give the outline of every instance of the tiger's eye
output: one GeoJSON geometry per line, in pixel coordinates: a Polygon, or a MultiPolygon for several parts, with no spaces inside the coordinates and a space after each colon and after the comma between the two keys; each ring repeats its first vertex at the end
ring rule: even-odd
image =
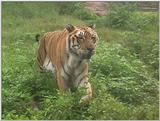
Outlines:
{"type": "Polygon", "coordinates": [[[91,39],[95,39],[94,35],[93,37],[92,35],[91,39]]]}

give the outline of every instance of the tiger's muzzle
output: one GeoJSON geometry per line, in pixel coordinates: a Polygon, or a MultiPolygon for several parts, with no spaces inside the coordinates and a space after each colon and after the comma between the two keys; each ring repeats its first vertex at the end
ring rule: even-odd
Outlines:
{"type": "Polygon", "coordinates": [[[85,54],[83,55],[83,59],[91,59],[91,58],[95,53],[95,49],[89,48],[87,48],[87,50],[85,54]]]}

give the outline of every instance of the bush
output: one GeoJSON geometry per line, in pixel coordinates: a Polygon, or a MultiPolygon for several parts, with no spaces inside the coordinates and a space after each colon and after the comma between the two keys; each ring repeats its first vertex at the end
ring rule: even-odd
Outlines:
{"type": "Polygon", "coordinates": [[[97,15],[93,13],[92,13],[86,9],[84,3],[76,2],[72,2],[68,3],[57,3],[58,7],[57,8],[58,13],[61,14],[72,15],[82,20],[93,20],[97,18],[97,15]]]}
{"type": "Polygon", "coordinates": [[[73,13],[75,10],[80,8],[79,4],[74,2],[69,2],[71,3],[65,2],[67,3],[63,2],[59,2],[61,3],[56,3],[58,7],[56,9],[59,14],[69,14],[69,15],[73,13]]]}
{"type": "Polygon", "coordinates": [[[128,49],[124,49],[122,45],[116,44],[108,44],[108,46],[102,44],[98,46],[102,47],[100,48],[99,48],[95,57],[93,61],[92,70],[93,75],[98,75],[96,76],[103,74],[103,77],[105,80],[106,85],[111,93],[113,95],[117,97],[122,101],[126,103],[139,104],[141,104],[146,96],[146,95],[150,95],[147,90],[146,86],[148,87],[150,84],[150,88],[154,89],[155,88],[154,92],[157,93],[158,89],[154,87],[157,87],[157,80],[151,73],[150,75],[147,71],[146,72],[147,68],[144,63],[139,60],[134,57],[136,56],[131,55],[128,49]]]}
{"type": "Polygon", "coordinates": [[[152,30],[153,31],[158,30],[156,29],[158,26],[158,14],[156,13],[146,13],[134,12],[129,18],[126,24],[127,25],[126,28],[130,29],[128,30],[139,31],[148,31],[152,30]]]}
{"type": "Polygon", "coordinates": [[[116,3],[114,5],[114,3],[110,5],[110,11],[106,18],[106,25],[114,28],[122,28],[127,27],[127,23],[130,17],[135,10],[136,12],[136,3],[132,4],[134,3],[124,2],[126,3],[118,3],[120,4],[116,3]]]}
{"type": "Polygon", "coordinates": [[[105,23],[101,26],[102,28],[105,24],[106,27],[109,27],[128,30],[135,31],[153,31],[158,31],[158,12],[145,12],[147,13],[142,12],[138,12],[137,9],[137,4],[134,2],[126,2],[124,3],[114,3],[109,5],[110,10],[108,14],[106,16],[96,20],[97,24],[101,23],[105,23]]]}
{"type": "MultiPolygon", "coordinates": [[[[156,70],[156,72],[155,77],[158,78],[158,38],[149,37],[148,34],[144,39],[143,35],[140,34],[135,32],[130,32],[126,31],[128,32],[124,32],[120,33],[122,34],[122,40],[124,41],[120,43],[124,46],[124,47],[129,49],[132,54],[132,55],[136,55],[137,57],[148,65],[149,65],[154,69],[152,70],[156,70]]],[[[154,72],[155,74],[155,71],[154,72]]]]}
{"type": "Polygon", "coordinates": [[[81,95],[79,91],[73,92],[66,92],[64,93],[57,91],[57,87],[53,83],[53,78],[51,73],[45,73],[39,74],[32,69],[34,68],[30,68],[30,62],[33,67],[35,59],[26,62],[27,57],[34,56],[33,52],[36,46],[36,43],[33,48],[29,55],[27,50],[32,48],[24,49],[24,48],[22,43],[17,43],[17,47],[21,45],[22,48],[17,48],[15,52],[20,53],[19,49],[23,50],[23,56],[18,56],[13,64],[17,64],[16,69],[13,67],[3,69],[3,80],[5,80],[3,84],[2,94],[3,114],[3,119],[46,119],[62,119],[66,120],[75,119],[82,119],[80,120],[88,119],[92,120],[99,119],[139,119],[157,119],[158,115],[157,111],[158,99],[158,81],[148,73],[146,66],[142,62],[131,55],[129,51],[119,44],[106,44],[105,42],[101,41],[98,46],[96,55],[93,58],[92,62],[90,66],[90,71],[89,79],[92,85],[93,91],[93,98],[89,104],[79,104],[79,102],[81,95]],[[34,107],[34,103],[37,103],[38,108],[36,111],[34,107]],[[150,108],[146,108],[146,104],[150,108]],[[139,113],[137,114],[137,110],[139,113]]]}

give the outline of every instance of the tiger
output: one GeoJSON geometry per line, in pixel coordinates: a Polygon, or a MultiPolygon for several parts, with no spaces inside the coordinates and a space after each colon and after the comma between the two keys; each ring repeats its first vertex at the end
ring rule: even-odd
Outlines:
{"type": "Polygon", "coordinates": [[[92,56],[95,54],[96,50],[96,46],[99,39],[97,32],[95,30],[95,25],[89,26],[84,26],[80,27],[74,26],[71,24],[67,24],[64,29],[60,31],[53,31],[45,33],[39,42],[39,47],[37,53],[37,62],[39,69],[43,70],[44,69],[50,70],[54,73],[56,73],[56,78],[59,89],[65,91],[65,90],[69,90],[73,88],[83,87],[86,91],[85,95],[81,97],[80,102],[89,101],[92,97],[92,90],[91,85],[88,79],[88,74],[89,64],[92,56]]]}

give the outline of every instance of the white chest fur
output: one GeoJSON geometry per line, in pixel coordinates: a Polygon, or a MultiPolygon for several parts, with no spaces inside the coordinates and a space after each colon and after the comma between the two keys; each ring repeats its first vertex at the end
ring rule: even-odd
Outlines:
{"type": "Polygon", "coordinates": [[[62,69],[62,73],[61,73],[65,80],[66,80],[73,83],[74,86],[77,86],[81,80],[84,76],[85,75],[84,71],[85,67],[84,64],[87,62],[84,60],[82,61],[81,59],[74,55],[69,55],[68,59],[65,61],[63,71],[62,69]]]}

